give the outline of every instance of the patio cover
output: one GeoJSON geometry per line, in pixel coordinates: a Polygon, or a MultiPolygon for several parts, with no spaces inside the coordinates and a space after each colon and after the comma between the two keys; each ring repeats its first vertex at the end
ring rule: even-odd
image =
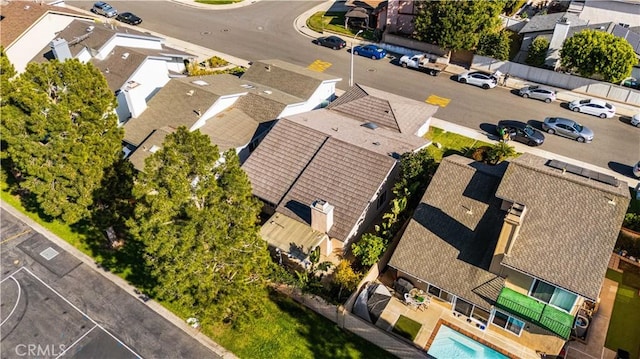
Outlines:
{"type": "Polygon", "coordinates": [[[313,230],[309,225],[298,221],[280,213],[275,213],[262,227],[260,232],[262,237],[269,245],[277,248],[301,261],[305,260],[313,249],[320,245],[324,240],[329,238],[326,234],[313,230]]]}
{"type": "Polygon", "coordinates": [[[375,324],[386,307],[391,298],[391,294],[387,288],[383,285],[377,284],[373,284],[361,291],[354,304],[353,313],[362,318],[374,324],[375,324]]]}
{"type": "Polygon", "coordinates": [[[364,19],[365,21],[366,26],[368,27],[369,19],[369,14],[367,10],[365,8],[361,7],[356,7],[348,11],[345,15],[345,28],[348,28],[348,22],[350,18],[353,18],[364,19]]]}

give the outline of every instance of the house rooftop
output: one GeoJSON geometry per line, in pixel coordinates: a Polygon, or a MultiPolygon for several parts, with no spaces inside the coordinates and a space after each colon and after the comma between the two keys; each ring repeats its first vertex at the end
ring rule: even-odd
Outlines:
{"type": "Polygon", "coordinates": [[[14,1],[9,1],[0,5],[0,26],[2,29],[2,35],[0,38],[0,43],[5,49],[10,46],[31,27],[47,14],[55,14],[63,16],[82,18],[93,21],[93,17],[68,9],[64,7],[41,4],[36,2],[14,1]]]}
{"type": "Polygon", "coordinates": [[[326,234],[314,230],[309,226],[280,213],[275,213],[261,228],[260,233],[262,238],[270,245],[292,256],[301,261],[305,260],[309,255],[311,251],[327,238],[326,234]]]}
{"type": "Polygon", "coordinates": [[[343,241],[347,240],[352,229],[396,164],[393,158],[350,144],[308,127],[289,120],[285,118],[278,121],[258,147],[243,165],[252,183],[253,194],[276,207],[276,211],[304,223],[310,224],[310,204],[317,199],[322,199],[335,206],[334,213],[334,224],[328,233],[330,237],[343,241]]]}
{"type": "Polygon", "coordinates": [[[502,264],[584,296],[593,300],[597,298],[608,263],[630,200],[628,185],[625,181],[615,181],[611,184],[605,183],[583,176],[549,166],[551,161],[526,153],[511,161],[496,193],[497,197],[527,206],[527,212],[510,254],[503,259],[502,264]]]}
{"type": "Polygon", "coordinates": [[[520,34],[536,32],[547,31],[552,31],[555,29],[555,25],[563,18],[567,18],[570,23],[570,27],[586,25],[589,23],[576,15],[571,13],[566,12],[562,12],[558,13],[543,15],[537,15],[531,18],[523,28],[519,32],[520,34]]]}
{"type": "Polygon", "coordinates": [[[327,108],[333,111],[339,112],[362,122],[372,122],[379,126],[389,130],[406,134],[416,134],[426,121],[436,113],[438,107],[383,91],[362,85],[357,84],[330,104],[327,108]]]}
{"type": "Polygon", "coordinates": [[[305,100],[310,98],[318,88],[320,84],[326,81],[340,81],[341,79],[330,75],[314,71],[276,59],[264,60],[254,62],[242,76],[243,80],[263,85],[271,89],[277,90],[305,100]]]}
{"type": "Polygon", "coordinates": [[[158,150],[161,149],[165,138],[168,134],[173,133],[175,129],[170,127],[165,127],[153,131],[149,137],[143,142],[129,158],[129,160],[137,171],[143,171],[145,166],[145,162],[146,158],[150,156],[158,150]]]}
{"type": "Polygon", "coordinates": [[[430,283],[446,291],[470,301],[488,310],[497,298],[504,283],[504,279],[488,271],[505,214],[500,209],[501,201],[493,195],[500,182],[500,172],[504,171],[504,165],[491,167],[457,155],[444,157],[390,260],[389,265],[416,278],[430,283]]]}
{"type": "Polygon", "coordinates": [[[407,152],[412,152],[428,145],[429,141],[413,135],[405,135],[383,127],[371,126],[371,122],[364,122],[360,119],[356,119],[346,116],[344,112],[325,109],[320,109],[286,117],[290,120],[321,132],[327,135],[356,146],[384,155],[389,155],[396,158],[407,152]]]}

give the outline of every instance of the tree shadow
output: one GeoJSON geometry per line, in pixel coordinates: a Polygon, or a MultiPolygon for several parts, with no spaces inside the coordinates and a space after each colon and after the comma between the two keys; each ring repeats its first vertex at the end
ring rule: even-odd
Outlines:
{"type": "Polygon", "coordinates": [[[609,161],[608,163],[608,167],[615,172],[631,178],[636,178],[633,173],[633,165],[628,165],[613,161],[609,161]]]}

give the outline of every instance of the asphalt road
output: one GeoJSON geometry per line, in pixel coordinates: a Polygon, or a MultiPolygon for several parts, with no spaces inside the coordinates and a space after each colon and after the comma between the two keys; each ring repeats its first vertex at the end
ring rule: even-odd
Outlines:
{"type": "MultiPolygon", "coordinates": [[[[354,60],[354,76],[355,82],[421,101],[433,95],[449,99],[449,104],[437,112],[436,117],[471,128],[493,131],[493,125],[502,119],[514,119],[528,122],[539,128],[544,117],[561,116],[576,120],[595,131],[595,140],[589,144],[580,144],[565,138],[548,135],[542,149],[623,173],[640,159],[640,130],[631,126],[619,117],[604,120],[591,116],[571,113],[562,103],[547,104],[534,100],[525,100],[503,88],[487,90],[457,83],[445,73],[437,77],[396,66],[390,58],[378,61],[356,56],[354,60]]],[[[263,0],[249,6],[228,10],[207,11],[167,1],[144,1],[110,2],[120,11],[131,11],[143,18],[143,27],[163,34],[248,60],[276,58],[306,67],[318,59],[332,64],[325,72],[342,78],[339,88],[345,90],[348,85],[350,61],[350,53],[345,50],[336,51],[315,45],[306,37],[297,32],[293,25],[295,17],[320,3],[312,1],[273,1],[263,0]]],[[[72,5],[89,10],[92,2],[67,2],[72,5]]]]}

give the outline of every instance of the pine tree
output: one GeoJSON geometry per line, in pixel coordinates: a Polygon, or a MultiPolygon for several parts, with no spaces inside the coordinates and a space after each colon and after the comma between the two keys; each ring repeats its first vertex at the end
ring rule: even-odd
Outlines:
{"type": "Polygon", "coordinates": [[[30,63],[24,72],[11,81],[12,91],[3,96],[2,117],[2,138],[6,146],[6,154],[21,189],[35,200],[38,206],[45,214],[72,224],[88,216],[94,200],[94,193],[101,183],[105,170],[122,156],[122,130],[117,127],[117,118],[115,114],[116,100],[105,79],[96,67],[91,64],[84,64],[77,60],[69,60],[64,62],[30,63]]]}
{"type": "Polygon", "coordinates": [[[147,264],[158,284],[155,293],[160,299],[175,303],[203,321],[230,321],[236,324],[243,324],[260,315],[264,309],[265,280],[270,260],[265,242],[260,238],[257,221],[261,206],[252,195],[250,182],[240,166],[239,160],[234,151],[228,151],[221,159],[217,146],[212,145],[208,136],[182,128],[167,136],[162,148],[147,159],[144,172],[140,174],[134,187],[134,195],[137,201],[134,217],[128,224],[135,238],[144,243],[147,264]]]}

